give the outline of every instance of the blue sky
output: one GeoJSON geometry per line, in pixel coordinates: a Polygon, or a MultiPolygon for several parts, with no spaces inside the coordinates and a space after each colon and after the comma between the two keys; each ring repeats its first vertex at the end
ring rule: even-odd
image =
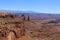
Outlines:
{"type": "Polygon", "coordinates": [[[32,11],[44,13],[60,13],[60,0],[0,0],[0,10],[14,10],[27,11],[32,11]]]}

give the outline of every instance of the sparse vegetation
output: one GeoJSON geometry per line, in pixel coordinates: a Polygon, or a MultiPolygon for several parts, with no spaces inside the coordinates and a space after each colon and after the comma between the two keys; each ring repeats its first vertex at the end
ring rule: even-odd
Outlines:
{"type": "Polygon", "coordinates": [[[58,23],[55,21],[50,21],[47,23],[58,23]]]}
{"type": "MultiPolygon", "coordinates": [[[[23,26],[23,21],[21,21],[21,20],[18,16],[7,14],[9,15],[5,14],[5,16],[3,13],[1,17],[0,15],[0,37],[5,37],[6,39],[10,32],[13,32],[16,38],[19,38],[25,35],[22,35],[26,33],[24,33],[25,29],[23,26]]],[[[25,20],[25,19],[24,18],[24,20],[25,20]]]]}
{"type": "MultiPolygon", "coordinates": [[[[0,39],[3,40],[6,38],[12,36],[13,38],[10,39],[15,40],[16,39],[16,40],[60,40],[60,23],[56,21],[56,19],[47,19],[47,18],[45,19],[44,18],[42,20],[39,19],[39,20],[37,19],[35,20],[30,19],[31,18],[31,16],[26,16],[23,14],[21,16],[18,16],[13,14],[9,14],[8,13],[3,15],[3,14],[0,15],[0,39]],[[26,19],[26,18],[28,18],[26,19]],[[44,23],[45,23],[45,24],[44,23]],[[13,36],[12,35],[13,35],[13,36]],[[3,38],[4,37],[4,38],[3,38]]],[[[9,38],[8,39],[9,39],[9,38]]],[[[7,40],[7,39],[6,39],[7,40]]]]}

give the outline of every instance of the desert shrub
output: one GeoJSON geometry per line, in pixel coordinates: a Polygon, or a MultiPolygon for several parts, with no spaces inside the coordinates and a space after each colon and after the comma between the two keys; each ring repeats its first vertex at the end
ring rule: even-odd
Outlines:
{"type": "Polygon", "coordinates": [[[33,32],[29,32],[32,34],[33,34],[33,32]]]}

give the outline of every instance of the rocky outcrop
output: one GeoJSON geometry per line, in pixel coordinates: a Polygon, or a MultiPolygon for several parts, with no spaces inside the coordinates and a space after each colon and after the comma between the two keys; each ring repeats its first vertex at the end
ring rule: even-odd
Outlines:
{"type": "MultiPolygon", "coordinates": [[[[24,23],[22,19],[18,16],[14,14],[13,15],[8,13],[3,13],[5,12],[1,13],[0,14],[0,38],[1,40],[5,39],[9,40],[7,38],[9,37],[7,36],[11,34],[11,31],[15,36],[15,38],[19,38],[23,36],[25,36],[25,32],[24,23]],[[3,39],[3,37],[4,37],[4,38],[3,39]]],[[[13,35],[12,34],[12,36],[13,36],[13,35]]]]}

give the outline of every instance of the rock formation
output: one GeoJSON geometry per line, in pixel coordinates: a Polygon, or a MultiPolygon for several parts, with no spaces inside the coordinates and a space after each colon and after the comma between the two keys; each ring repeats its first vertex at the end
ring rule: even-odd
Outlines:
{"type": "MultiPolygon", "coordinates": [[[[6,40],[4,39],[9,40],[8,38],[8,34],[9,36],[11,33],[15,35],[15,38],[19,38],[23,36],[25,36],[25,31],[23,19],[22,21],[21,18],[18,16],[14,14],[13,15],[8,13],[1,12],[0,15],[0,39],[2,40],[6,40]]],[[[12,35],[12,36],[13,36],[14,35],[12,35]]],[[[13,39],[12,38],[12,40],[13,40],[13,39]]]]}

